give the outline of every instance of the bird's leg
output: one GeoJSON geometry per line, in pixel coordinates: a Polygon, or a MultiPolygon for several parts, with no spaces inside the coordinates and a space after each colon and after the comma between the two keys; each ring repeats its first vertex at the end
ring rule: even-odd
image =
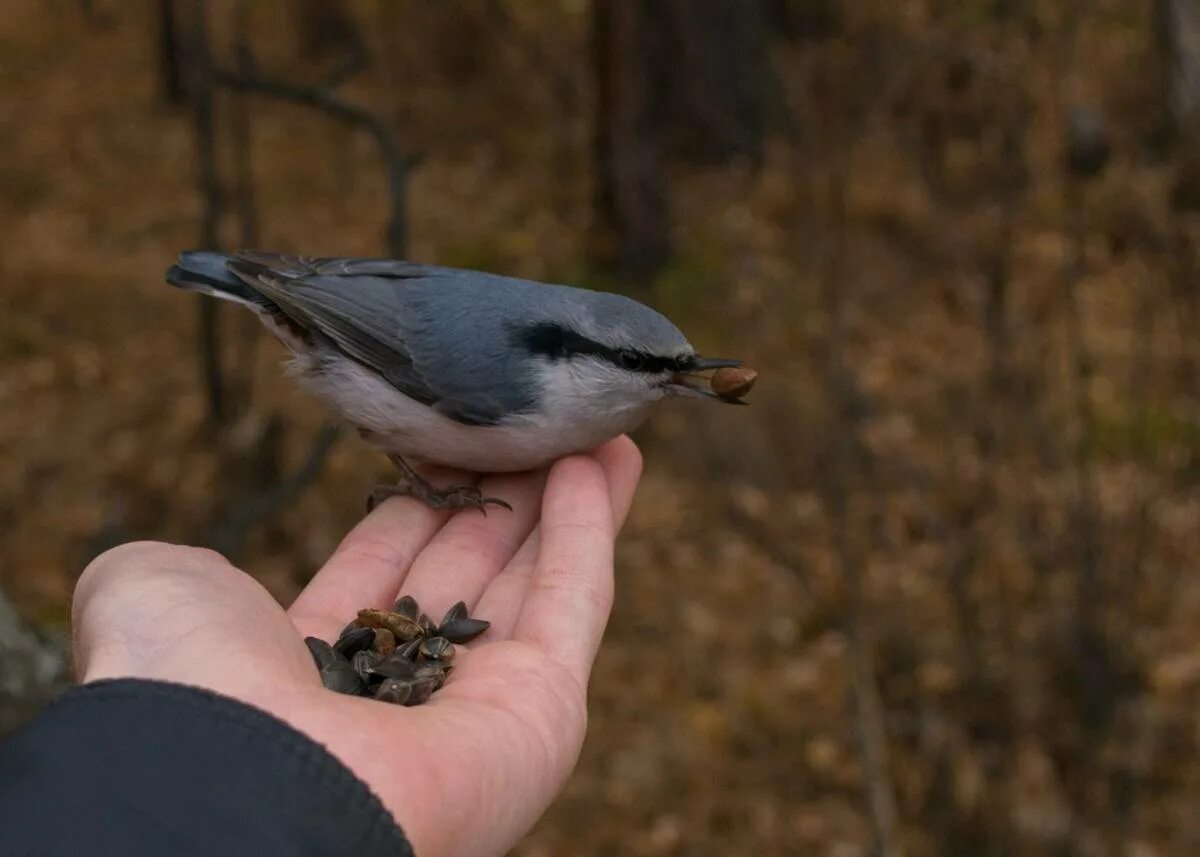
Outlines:
{"type": "Polygon", "coordinates": [[[512,507],[505,501],[497,498],[483,496],[479,490],[470,486],[456,486],[445,489],[438,489],[421,476],[398,455],[388,454],[389,459],[400,472],[401,480],[396,484],[376,486],[368,497],[367,508],[369,512],[386,499],[393,496],[411,496],[436,509],[456,510],[466,508],[477,508],[486,515],[486,506],[490,504],[500,506],[512,511],[512,507]]]}

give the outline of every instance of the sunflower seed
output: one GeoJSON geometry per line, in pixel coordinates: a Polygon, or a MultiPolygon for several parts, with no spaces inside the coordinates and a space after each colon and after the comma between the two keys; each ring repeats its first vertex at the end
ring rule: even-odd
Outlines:
{"type": "Polygon", "coordinates": [[[422,664],[417,667],[414,674],[416,679],[432,679],[434,682],[435,690],[442,687],[452,668],[451,666],[439,661],[430,661],[422,664]]]}
{"type": "Polygon", "coordinates": [[[412,662],[402,657],[394,657],[377,662],[372,667],[372,674],[388,679],[411,679],[415,673],[415,668],[412,662]]]}
{"type": "Polygon", "coordinates": [[[448,639],[441,637],[432,637],[422,641],[419,648],[420,653],[427,658],[438,660],[448,661],[452,659],[454,655],[454,648],[448,639]]]}
{"type": "Polygon", "coordinates": [[[757,378],[757,372],[749,367],[725,367],[716,371],[710,379],[710,388],[720,397],[733,399],[740,398],[748,393],[754,385],[757,378]]]}
{"type": "Polygon", "coordinates": [[[382,662],[383,658],[379,653],[369,650],[361,650],[353,656],[351,663],[355,671],[362,681],[367,684],[371,684],[376,667],[382,662]]]}
{"type": "Polygon", "coordinates": [[[413,695],[414,683],[410,681],[389,678],[384,680],[375,690],[375,698],[388,703],[403,705],[408,704],[413,695]]]}
{"type": "Polygon", "coordinates": [[[410,660],[414,660],[417,656],[422,639],[418,638],[410,641],[397,648],[395,655],[410,660]]]}
{"type": "Polygon", "coordinates": [[[319,671],[336,660],[333,648],[323,640],[310,636],[303,639],[310,652],[319,671]]]}
{"type": "Polygon", "coordinates": [[[468,615],[468,611],[464,601],[459,601],[449,608],[442,620],[441,624],[442,626],[459,619],[464,618],[468,615]]]}
{"type": "Polygon", "coordinates": [[[418,619],[418,623],[421,630],[422,635],[429,637],[436,636],[437,632],[437,626],[428,615],[421,613],[418,619]]]}
{"type": "Polygon", "coordinates": [[[419,607],[417,602],[411,595],[406,595],[396,601],[393,607],[393,612],[397,613],[411,619],[416,620],[419,614],[419,607]]]}
{"type": "Polygon", "coordinates": [[[414,679],[411,683],[412,691],[410,696],[404,704],[410,706],[422,704],[428,700],[436,688],[437,680],[431,677],[426,678],[414,679]]]}
{"type": "Polygon", "coordinates": [[[375,635],[374,628],[358,628],[343,634],[333,645],[334,650],[348,658],[352,658],[359,652],[367,649],[374,643],[375,635]]]}
{"type": "Polygon", "coordinates": [[[350,625],[358,624],[360,627],[383,628],[388,627],[387,621],[391,614],[387,611],[371,608],[365,608],[358,611],[356,622],[350,625]]]}
{"type": "Polygon", "coordinates": [[[439,635],[456,644],[465,643],[477,637],[490,627],[490,622],[465,616],[444,623],[439,629],[439,635]]]}
{"type": "Polygon", "coordinates": [[[360,694],[366,687],[357,672],[351,664],[344,660],[337,660],[323,668],[319,673],[324,687],[339,693],[354,695],[360,694]]]}
{"type": "Polygon", "coordinates": [[[395,650],[397,645],[395,636],[388,628],[378,628],[374,630],[375,639],[372,648],[386,658],[391,656],[395,650]]]}
{"type": "Polygon", "coordinates": [[[374,628],[386,628],[392,632],[397,641],[407,641],[424,635],[424,631],[421,625],[416,621],[400,614],[387,611],[372,609],[363,609],[358,612],[358,619],[362,624],[374,628]]]}

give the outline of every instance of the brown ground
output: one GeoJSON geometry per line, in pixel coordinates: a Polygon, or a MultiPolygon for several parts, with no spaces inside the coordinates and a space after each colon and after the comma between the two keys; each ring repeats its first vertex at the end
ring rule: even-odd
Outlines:
{"type": "MultiPolygon", "coordinates": [[[[641,435],[648,473],[620,550],[617,608],[596,670],[588,747],[566,793],[518,854],[868,854],[873,831],[864,782],[894,793],[900,840],[909,854],[1194,854],[1200,844],[1197,700],[1200,695],[1200,418],[1193,216],[1169,205],[1175,164],[1146,145],[1157,108],[1149,15],[1133,0],[1108,0],[1079,22],[1042,3],[1024,24],[992,20],[980,3],[853,4],[835,37],[804,43],[778,56],[799,139],[771,141],[763,168],[672,169],[677,259],[650,294],[708,351],[741,355],[764,372],[751,409],[666,408],[641,435]],[[1060,166],[1064,98],[1107,108],[1115,154],[1102,178],[1069,186],[1060,166]],[[885,767],[876,771],[860,746],[876,726],[887,736],[885,767]],[[830,393],[828,342],[850,371],[830,393]],[[818,84],[833,69],[835,110],[821,104],[818,84]],[[883,711],[877,721],[860,713],[875,688],[883,711]],[[1024,168],[1014,172],[1004,133],[1015,139],[1024,168]]],[[[203,541],[240,488],[250,448],[274,413],[286,415],[285,459],[297,461],[324,414],[278,376],[279,348],[263,338],[248,359],[231,313],[227,359],[251,366],[255,404],[221,437],[207,427],[195,353],[195,303],[161,282],[176,251],[195,244],[200,209],[188,112],[161,103],[149,4],[96,4],[111,21],[89,25],[72,5],[15,0],[0,28],[0,581],[32,620],[63,625],[73,577],[103,546],[134,537],[203,541]]],[[[476,53],[460,47],[485,3],[464,4],[461,20],[422,4],[359,5],[379,60],[350,93],[394,118],[406,147],[425,155],[411,187],[412,258],[568,281],[584,276],[588,134],[584,4],[509,4],[511,37],[476,53]]],[[[255,101],[253,164],[264,247],[350,255],[379,253],[387,207],[371,142],[306,111],[255,101]]],[[[240,562],[286,601],[358,516],[363,490],[387,466],[348,437],[337,446],[319,483],[246,541],[240,562]]],[[[280,2],[255,8],[262,64],[302,77],[280,2]]]]}

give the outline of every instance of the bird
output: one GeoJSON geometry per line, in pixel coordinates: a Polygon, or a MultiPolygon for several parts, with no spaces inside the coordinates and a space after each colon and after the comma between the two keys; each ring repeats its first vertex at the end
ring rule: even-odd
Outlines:
{"type": "Polygon", "coordinates": [[[502,473],[539,469],[566,455],[587,451],[642,424],[656,402],[673,396],[746,404],[735,395],[719,395],[700,383],[700,372],[742,366],[741,360],[700,356],[675,323],[645,304],[615,293],[388,258],[317,257],[250,250],[229,253],[196,249],[181,253],[164,277],[169,285],[244,305],[292,353],[285,372],[387,456],[399,472],[397,484],[377,486],[368,497],[368,510],[391,496],[412,496],[433,508],[453,510],[511,505],[472,486],[434,487],[413,465],[439,465],[480,473],[502,473]]]}

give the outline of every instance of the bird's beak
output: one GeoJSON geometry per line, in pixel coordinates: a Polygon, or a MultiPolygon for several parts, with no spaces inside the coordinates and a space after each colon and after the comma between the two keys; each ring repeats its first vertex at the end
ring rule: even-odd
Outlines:
{"type": "Polygon", "coordinates": [[[697,357],[695,363],[696,371],[700,371],[713,370],[723,368],[736,368],[743,365],[743,361],[737,359],[715,358],[709,358],[697,357]]]}
{"type": "Polygon", "coordinates": [[[697,357],[694,367],[687,372],[676,373],[665,386],[670,394],[688,397],[715,400],[723,403],[744,405],[748,404],[744,399],[720,396],[707,386],[707,379],[696,375],[700,372],[724,368],[734,368],[742,366],[742,361],[734,359],[716,358],[703,358],[697,357]]]}

